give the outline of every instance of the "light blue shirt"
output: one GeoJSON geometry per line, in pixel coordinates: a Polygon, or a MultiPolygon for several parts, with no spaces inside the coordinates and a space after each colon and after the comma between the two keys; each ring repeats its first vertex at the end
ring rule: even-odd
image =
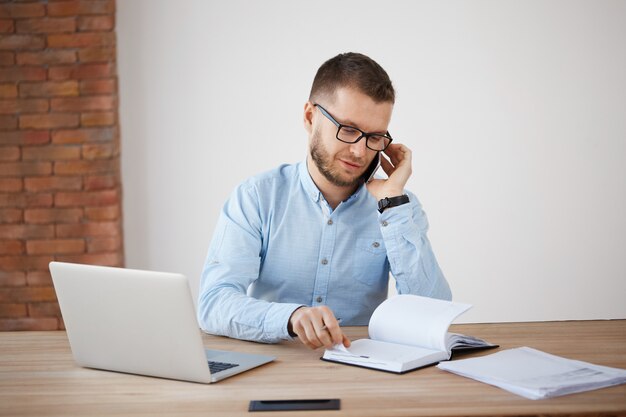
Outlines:
{"type": "Polygon", "coordinates": [[[221,212],[202,273],[198,306],[198,319],[203,330],[209,333],[262,342],[275,342],[290,338],[287,328],[289,318],[297,307],[327,305],[342,321],[342,325],[367,325],[375,308],[386,299],[390,270],[394,277],[398,293],[420,295],[451,300],[450,289],[437,263],[427,236],[428,222],[417,197],[408,192],[410,203],[387,209],[381,215],[377,209],[377,202],[364,186],[332,210],[312,180],[304,162],[293,165],[282,165],[276,169],[248,179],[236,188],[221,212]]]}

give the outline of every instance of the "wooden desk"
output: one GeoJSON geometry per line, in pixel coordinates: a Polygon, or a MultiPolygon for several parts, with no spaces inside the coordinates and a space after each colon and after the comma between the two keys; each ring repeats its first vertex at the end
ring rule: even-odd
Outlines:
{"type": "MultiPolygon", "coordinates": [[[[339,416],[429,416],[484,415],[626,415],[626,385],[544,400],[528,400],[500,389],[430,367],[402,375],[392,374],[320,361],[321,352],[309,350],[296,342],[266,345],[206,335],[205,343],[208,347],[269,354],[279,357],[275,362],[214,384],[205,385],[79,368],[73,362],[65,332],[20,332],[0,333],[0,416],[95,416],[99,415],[144,416],[164,415],[173,416],[214,416],[257,415],[246,412],[250,399],[341,398],[341,411],[258,413],[260,417],[275,415],[283,417],[320,415],[339,416]]],[[[501,345],[501,349],[526,345],[555,354],[603,365],[626,368],[626,320],[453,325],[451,330],[478,336],[501,345]]],[[[366,336],[366,327],[346,328],[346,333],[353,339],[366,336]]],[[[492,351],[469,354],[475,357],[492,351]]]]}

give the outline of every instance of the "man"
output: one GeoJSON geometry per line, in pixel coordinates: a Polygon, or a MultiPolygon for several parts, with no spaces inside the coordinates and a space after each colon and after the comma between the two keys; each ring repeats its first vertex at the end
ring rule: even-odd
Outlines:
{"type": "Polygon", "coordinates": [[[451,298],[450,289],[437,263],[426,235],[428,224],[417,197],[403,188],[411,174],[411,152],[406,146],[393,142],[388,130],[395,98],[394,88],[385,70],[364,54],[346,53],[330,59],[320,67],[314,80],[309,99],[304,106],[304,126],[309,138],[309,151],[305,162],[282,166],[249,179],[238,186],[223,208],[209,250],[202,276],[199,299],[198,318],[202,328],[209,333],[270,343],[296,336],[311,349],[342,343],[347,347],[351,344],[339,328],[338,318],[346,325],[366,325],[373,311],[387,296],[389,270],[394,275],[398,292],[447,299],[451,298]],[[366,181],[381,153],[381,165],[388,178],[366,181]]]}

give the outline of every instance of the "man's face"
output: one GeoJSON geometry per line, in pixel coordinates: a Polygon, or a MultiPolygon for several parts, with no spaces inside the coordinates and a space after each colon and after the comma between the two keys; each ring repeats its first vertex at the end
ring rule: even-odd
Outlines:
{"type": "MultiPolygon", "coordinates": [[[[316,108],[314,108],[310,138],[310,154],[318,170],[331,184],[342,187],[353,187],[358,185],[362,176],[376,155],[376,151],[367,148],[365,138],[354,144],[345,143],[336,139],[337,127],[316,108]]],[[[320,99],[319,105],[325,108],[339,123],[356,127],[368,133],[379,133],[384,134],[388,129],[393,107],[391,102],[376,103],[368,96],[352,88],[341,88],[335,92],[334,100],[326,99],[320,99]]]]}

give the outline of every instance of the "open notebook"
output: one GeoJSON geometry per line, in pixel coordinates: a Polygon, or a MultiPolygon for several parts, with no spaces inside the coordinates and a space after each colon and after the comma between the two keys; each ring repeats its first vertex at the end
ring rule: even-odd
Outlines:
{"type": "Polygon", "coordinates": [[[454,319],[471,307],[471,305],[412,295],[398,295],[383,302],[373,313],[368,328],[370,338],[353,341],[349,349],[340,344],[326,351],[321,359],[331,361],[397,373],[401,373],[450,359],[452,353],[456,351],[493,348],[498,346],[474,337],[448,332],[448,328],[454,319]]]}

